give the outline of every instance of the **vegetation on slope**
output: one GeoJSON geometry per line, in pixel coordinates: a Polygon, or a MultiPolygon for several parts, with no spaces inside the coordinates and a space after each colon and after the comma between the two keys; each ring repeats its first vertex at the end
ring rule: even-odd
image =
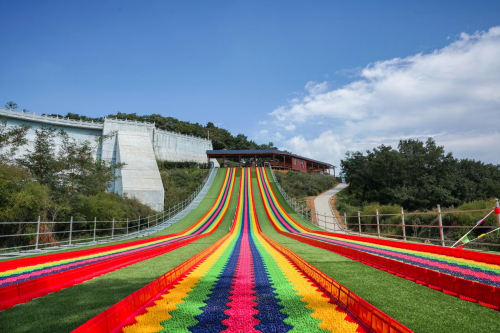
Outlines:
{"type": "Polygon", "coordinates": [[[294,171],[279,171],[273,170],[278,181],[289,196],[300,199],[309,196],[316,196],[323,192],[324,192],[333,187],[336,183],[335,178],[329,175],[317,174],[312,174],[294,171]]]}
{"type": "MultiPolygon", "coordinates": [[[[479,161],[453,158],[452,153],[445,154],[443,146],[437,146],[433,139],[428,139],[425,143],[417,140],[401,140],[397,149],[382,145],[372,151],[367,151],[366,155],[359,152],[348,152],[345,159],[341,162],[347,181],[350,185],[348,189],[339,193],[335,205],[340,212],[355,217],[358,211],[363,215],[375,215],[377,208],[380,214],[397,214],[393,216],[381,218],[381,232],[385,234],[401,235],[402,231],[400,226],[384,226],[384,224],[401,225],[401,207],[412,213],[437,212],[436,205],[440,204],[442,211],[492,209],[495,205],[492,198],[500,195],[500,165],[486,164],[479,161]]],[[[439,228],[421,228],[419,225],[438,225],[438,214],[422,215],[405,215],[406,224],[415,226],[406,229],[407,236],[431,239],[439,239],[439,228]]],[[[477,221],[484,217],[484,212],[454,214],[442,214],[443,226],[474,226],[477,221]]],[[[468,231],[467,229],[457,229],[445,228],[445,239],[456,240],[468,231]]],[[[493,233],[480,240],[484,243],[500,243],[500,239],[493,233]]],[[[495,216],[491,215],[481,226],[496,226],[495,216]]],[[[376,217],[363,217],[361,223],[376,224],[376,217]]],[[[376,226],[366,226],[361,228],[366,232],[376,232],[376,226]]],[[[473,239],[486,231],[477,229],[470,235],[473,239]]],[[[357,226],[358,221],[356,217],[348,219],[348,223],[357,226]]]]}
{"type": "Polygon", "coordinates": [[[199,167],[197,163],[181,162],[176,162],[158,161],[158,164],[165,192],[164,201],[164,207],[167,209],[185,200],[204,182],[210,171],[203,163],[199,167]]]}
{"type": "Polygon", "coordinates": [[[360,152],[348,152],[345,158],[341,163],[346,180],[350,185],[345,196],[340,200],[354,206],[362,206],[368,203],[375,202],[385,205],[398,205],[410,210],[429,209],[438,204],[446,207],[461,204],[475,200],[485,200],[500,195],[500,165],[487,164],[477,161],[466,159],[455,159],[451,153],[445,154],[444,147],[436,145],[435,141],[430,138],[425,143],[418,140],[401,140],[397,149],[382,145],[364,154],[360,152]]]}
{"type": "MultiPolygon", "coordinates": [[[[151,214],[153,210],[134,199],[123,198],[117,195],[105,192],[109,182],[115,179],[115,170],[122,165],[112,165],[106,161],[93,159],[95,147],[88,141],[80,142],[69,138],[66,133],[49,128],[37,129],[33,149],[26,152],[22,158],[14,159],[14,152],[26,143],[25,135],[28,128],[6,129],[6,122],[0,122],[0,222],[17,222],[36,221],[40,215],[41,222],[69,221],[71,216],[76,221],[90,221],[96,217],[101,221],[130,218],[151,214]],[[54,141],[58,137],[63,143],[58,151],[56,151],[54,141]]],[[[0,225],[0,234],[33,233],[33,225],[0,225]]],[[[44,232],[61,231],[68,226],[50,223],[43,226],[44,232]]],[[[0,247],[15,246],[21,239],[4,239],[0,242],[0,247]]],[[[42,237],[52,237],[50,234],[42,237]]]]}

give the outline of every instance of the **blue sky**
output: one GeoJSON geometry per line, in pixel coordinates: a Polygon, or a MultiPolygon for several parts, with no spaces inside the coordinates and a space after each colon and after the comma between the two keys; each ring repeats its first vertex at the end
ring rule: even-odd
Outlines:
{"type": "Polygon", "coordinates": [[[486,92],[497,85],[498,80],[486,78],[497,70],[497,61],[480,50],[495,54],[500,43],[495,27],[500,25],[500,1],[175,1],[4,1],[0,2],[0,44],[3,50],[0,54],[0,104],[13,100],[21,107],[40,113],[59,113],[74,112],[91,116],[100,116],[118,111],[142,114],[156,113],[198,123],[213,122],[235,133],[242,132],[258,142],[273,141],[279,146],[300,154],[338,164],[346,150],[368,149],[382,143],[395,144],[399,138],[424,138],[431,136],[458,156],[500,163],[498,146],[481,144],[500,138],[498,117],[492,117],[499,109],[500,97],[486,92]],[[470,99],[457,101],[465,95],[454,96],[450,91],[460,92],[455,82],[467,91],[483,91],[470,99]],[[403,87],[410,89],[415,97],[405,101],[403,87]],[[470,62],[457,60],[456,56],[470,52],[470,62]],[[454,78],[445,73],[461,71],[465,66],[470,69],[454,78]],[[488,119],[485,123],[469,121],[470,117],[488,119]],[[429,63],[435,64],[439,69],[424,70],[429,63]],[[392,81],[398,89],[385,89],[392,81]],[[441,73],[451,63],[457,66],[441,73]],[[425,78],[417,83],[407,78],[425,78]],[[430,93],[425,87],[434,87],[430,93]]]}

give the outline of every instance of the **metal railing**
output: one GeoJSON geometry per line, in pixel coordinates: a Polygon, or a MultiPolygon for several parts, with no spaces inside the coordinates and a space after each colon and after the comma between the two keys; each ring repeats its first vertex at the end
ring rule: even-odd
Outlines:
{"type": "Polygon", "coordinates": [[[188,198],[177,204],[153,215],[143,216],[134,219],[101,221],[96,218],[92,221],[74,221],[72,216],[69,221],[42,221],[39,216],[37,222],[0,222],[0,255],[9,256],[36,252],[62,249],[66,247],[114,241],[144,236],[154,233],[167,227],[174,223],[173,219],[193,202],[205,185],[211,174],[209,173],[204,180],[188,198]],[[2,234],[3,226],[17,225],[17,232],[13,234],[2,234]]]}
{"type": "Polygon", "coordinates": [[[274,171],[269,164],[269,169],[271,170],[271,174],[274,181],[280,192],[285,200],[288,204],[295,212],[306,220],[313,224],[313,213],[311,209],[307,207],[307,206],[304,202],[298,201],[294,198],[290,197],[284,190],[280,184],[275,176],[274,171]]]}
{"type": "MultiPolygon", "coordinates": [[[[381,238],[399,239],[405,241],[425,243],[443,246],[450,246],[456,242],[469,230],[477,224],[460,225],[459,220],[479,221],[493,209],[461,210],[442,210],[438,204],[435,210],[426,212],[406,212],[402,207],[399,213],[380,214],[378,208],[374,214],[362,214],[359,210],[357,215],[346,215],[344,212],[343,221],[346,228],[342,226],[331,216],[322,215],[317,213],[318,226],[326,231],[337,232],[381,238]]],[[[470,239],[478,237],[482,234],[500,227],[500,215],[491,215],[482,223],[475,227],[476,232],[474,237],[470,237],[470,239]]],[[[500,248],[500,243],[491,243],[491,237],[499,237],[492,233],[489,237],[479,238],[477,242],[468,242],[466,246],[489,248],[500,248]]],[[[498,198],[495,205],[499,207],[498,198]]]]}

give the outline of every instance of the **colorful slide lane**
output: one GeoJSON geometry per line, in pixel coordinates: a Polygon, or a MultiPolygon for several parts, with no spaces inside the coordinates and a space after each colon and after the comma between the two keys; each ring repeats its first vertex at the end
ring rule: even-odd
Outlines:
{"type": "Polygon", "coordinates": [[[218,196],[210,210],[200,219],[185,231],[179,233],[137,241],[102,247],[9,261],[0,263],[0,309],[6,309],[15,305],[73,285],[89,279],[178,248],[210,234],[217,228],[227,211],[230,202],[236,174],[236,169],[232,168],[226,170],[222,187],[218,196]]]}
{"type": "MultiPolygon", "coordinates": [[[[228,235],[206,250],[208,254],[172,282],[172,270],[165,275],[171,283],[165,287],[165,277],[137,292],[76,330],[75,332],[103,331],[110,332],[122,331],[127,333],[140,332],[322,332],[354,332],[377,331],[410,332],[407,328],[394,321],[378,330],[363,322],[342,309],[323,286],[317,284],[311,276],[321,273],[317,269],[308,276],[287,256],[265,238],[260,231],[255,210],[252,188],[252,167],[241,171],[239,200],[233,225],[228,235]],[[150,299],[144,306],[140,298],[146,292],[150,299]],[[154,293],[159,287],[163,287],[160,292],[154,293]]],[[[386,323],[391,320],[385,315],[386,323]]]]}
{"type": "MultiPolygon", "coordinates": [[[[325,243],[387,259],[381,262],[373,259],[375,266],[384,266],[379,264],[389,262],[389,267],[394,261],[422,268],[418,272],[423,272],[427,275],[418,280],[432,286],[427,280],[444,278],[448,284],[450,280],[443,276],[455,277],[453,281],[460,281],[461,285],[459,294],[468,297],[472,300],[485,301],[486,305],[500,305],[500,299],[496,299],[496,295],[500,296],[500,265],[486,263],[467,259],[427,252],[416,251],[399,247],[377,244],[366,238],[349,239],[343,235],[338,235],[333,233],[312,231],[291,218],[281,205],[276,197],[270,184],[266,168],[257,168],[259,188],[266,212],[277,231],[283,234],[311,244],[317,246],[325,243]],[[471,294],[473,287],[472,283],[476,283],[479,297],[475,297],[471,294]],[[468,284],[471,288],[470,292],[462,291],[468,284]],[[428,271],[436,271],[438,275],[434,274],[428,271]]],[[[353,253],[334,251],[359,260],[353,253]]],[[[435,281],[434,289],[438,289],[438,281],[435,281]]],[[[396,268],[391,271],[398,272],[396,268]]]]}

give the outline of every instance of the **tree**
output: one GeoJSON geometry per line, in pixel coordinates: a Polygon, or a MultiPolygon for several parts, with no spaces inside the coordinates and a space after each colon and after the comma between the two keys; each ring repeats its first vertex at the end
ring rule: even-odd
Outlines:
{"type": "Polygon", "coordinates": [[[0,163],[9,163],[19,148],[27,143],[26,134],[30,128],[27,124],[20,127],[15,127],[7,128],[7,119],[0,117],[0,163]]]}
{"type": "MultiPolygon", "coordinates": [[[[53,128],[44,128],[35,131],[36,135],[33,149],[27,151],[26,155],[18,160],[20,164],[28,169],[32,177],[36,179],[40,184],[48,186],[59,197],[73,200],[76,195],[93,195],[105,191],[111,182],[118,179],[114,170],[122,168],[125,164],[112,164],[108,161],[95,159],[94,155],[97,145],[93,147],[89,141],[78,141],[72,138],[64,131],[57,131],[53,128]],[[56,146],[54,141],[57,137],[61,142],[60,149],[56,151],[56,146]]],[[[109,135],[98,139],[100,140],[108,139],[109,135]]]]}
{"type": "Polygon", "coordinates": [[[364,154],[360,152],[347,152],[345,159],[341,161],[342,169],[346,176],[346,180],[350,183],[349,192],[352,205],[361,205],[372,202],[376,202],[385,205],[400,205],[411,210],[432,208],[437,204],[444,206],[458,205],[473,200],[486,199],[496,196],[500,191],[500,166],[469,160],[458,160],[450,153],[446,154],[443,146],[437,146],[433,139],[429,139],[425,142],[410,139],[400,141],[397,149],[382,145],[364,154]]]}
{"type": "Polygon", "coordinates": [[[18,106],[15,102],[11,101],[10,101],[5,104],[5,108],[6,108],[10,110],[14,110],[18,108],[18,106]]]}

